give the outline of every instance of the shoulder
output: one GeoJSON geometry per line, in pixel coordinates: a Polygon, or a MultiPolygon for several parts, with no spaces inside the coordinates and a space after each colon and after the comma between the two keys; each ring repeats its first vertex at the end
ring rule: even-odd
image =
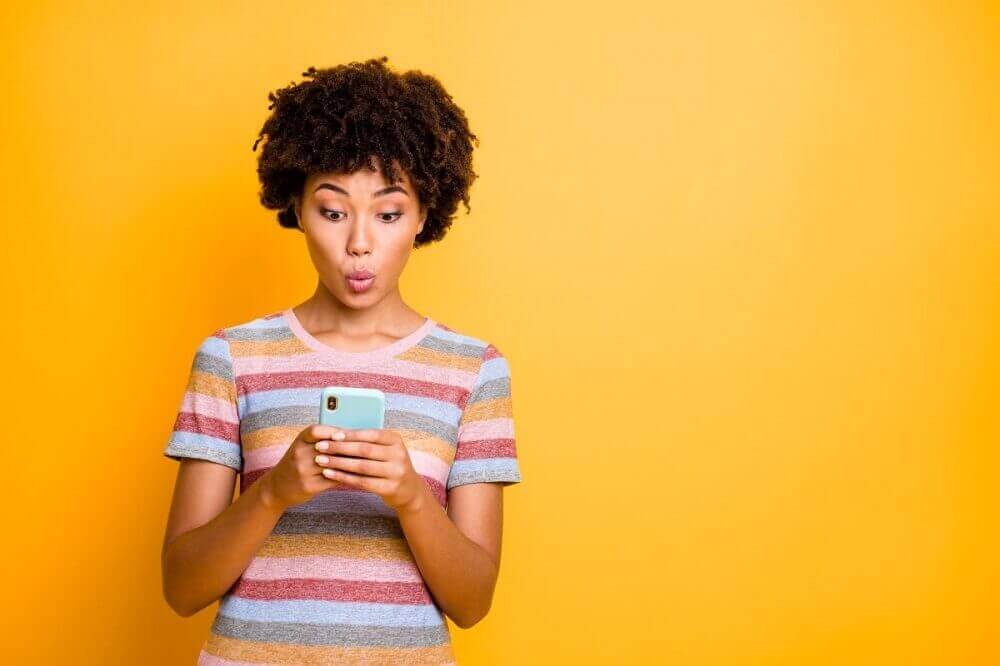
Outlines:
{"type": "Polygon", "coordinates": [[[228,324],[222,323],[203,336],[200,342],[198,351],[220,357],[227,361],[232,362],[233,356],[240,355],[238,351],[234,353],[234,346],[242,342],[262,339],[275,331],[284,327],[284,319],[282,310],[263,314],[255,318],[228,324]]]}
{"type": "Polygon", "coordinates": [[[248,320],[232,323],[221,323],[205,336],[203,343],[209,343],[213,339],[228,343],[257,338],[269,331],[285,327],[285,321],[283,311],[273,311],[248,320]]]}
{"type": "Polygon", "coordinates": [[[500,349],[492,340],[452,328],[439,322],[432,330],[431,335],[449,347],[446,351],[450,353],[464,355],[474,360],[473,370],[478,374],[487,370],[495,373],[501,370],[503,374],[509,371],[506,358],[500,349]]]}

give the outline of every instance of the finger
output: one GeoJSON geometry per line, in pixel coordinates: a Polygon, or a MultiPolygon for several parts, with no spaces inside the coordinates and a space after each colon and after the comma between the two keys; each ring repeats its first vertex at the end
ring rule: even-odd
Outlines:
{"type": "Polygon", "coordinates": [[[313,424],[304,430],[301,434],[302,441],[312,444],[320,440],[327,439],[331,439],[336,432],[341,432],[344,430],[335,426],[319,424],[313,424]]]}
{"type": "Polygon", "coordinates": [[[371,477],[388,478],[391,468],[390,463],[362,458],[354,458],[339,456],[318,455],[313,458],[318,466],[325,468],[331,468],[371,477]]]}
{"type": "Polygon", "coordinates": [[[385,461],[390,460],[390,451],[385,447],[370,442],[360,441],[346,441],[322,440],[315,443],[314,448],[317,452],[335,455],[350,456],[385,461]]]}
{"type": "Polygon", "coordinates": [[[386,492],[384,488],[386,482],[378,478],[356,474],[337,469],[327,468],[323,468],[322,474],[327,479],[364,490],[379,494],[386,492]]]}
{"type": "Polygon", "coordinates": [[[384,429],[360,429],[356,430],[346,430],[345,433],[344,441],[364,441],[379,444],[387,444],[391,443],[388,432],[384,429]]]}

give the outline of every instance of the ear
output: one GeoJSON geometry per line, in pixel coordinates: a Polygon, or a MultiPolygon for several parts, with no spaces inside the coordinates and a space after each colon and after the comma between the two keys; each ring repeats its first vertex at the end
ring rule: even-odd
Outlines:
{"type": "Polygon", "coordinates": [[[427,211],[425,210],[422,218],[418,226],[417,233],[418,236],[422,231],[424,227],[426,221],[427,215],[427,211]]]}
{"type": "Polygon", "coordinates": [[[299,229],[304,232],[304,228],[302,224],[301,215],[301,205],[299,197],[293,195],[293,204],[296,217],[297,224],[299,229]]]}

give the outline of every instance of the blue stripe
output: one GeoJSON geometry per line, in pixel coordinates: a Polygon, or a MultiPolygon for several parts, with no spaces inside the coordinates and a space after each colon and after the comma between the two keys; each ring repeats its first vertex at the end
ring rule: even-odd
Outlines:
{"type": "Polygon", "coordinates": [[[468,483],[504,481],[513,482],[521,481],[519,466],[516,458],[485,458],[481,459],[470,459],[456,460],[452,465],[446,485],[446,489],[450,489],[455,486],[468,483]]]}
{"type": "Polygon", "coordinates": [[[498,356],[483,362],[480,369],[479,382],[477,383],[482,384],[494,379],[510,376],[509,366],[506,360],[503,356],[498,356]]]}
{"type": "Polygon", "coordinates": [[[441,624],[442,620],[434,605],[346,602],[315,600],[252,600],[228,594],[220,605],[219,614],[233,618],[253,621],[324,624],[344,624],[378,626],[431,626],[441,624]]]}
{"type": "Polygon", "coordinates": [[[227,364],[231,364],[231,360],[228,343],[226,340],[213,336],[209,336],[203,340],[198,349],[199,351],[218,358],[227,364]]]}
{"type": "Polygon", "coordinates": [[[465,335],[460,334],[445,330],[439,327],[435,327],[428,335],[445,341],[468,345],[481,348],[485,351],[487,345],[484,341],[465,335]]]}
{"type": "Polygon", "coordinates": [[[238,458],[241,456],[241,446],[230,441],[206,434],[178,430],[173,432],[170,441],[171,445],[175,443],[184,447],[209,449],[218,452],[219,454],[238,458]]]}

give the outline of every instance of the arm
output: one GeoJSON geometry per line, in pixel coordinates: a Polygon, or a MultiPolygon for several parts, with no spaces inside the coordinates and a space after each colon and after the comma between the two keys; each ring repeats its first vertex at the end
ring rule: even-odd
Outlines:
{"type": "Polygon", "coordinates": [[[282,509],[276,508],[269,491],[266,475],[255,482],[231,504],[237,472],[231,467],[204,460],[191,459],[180,462],[161,555],[163,593],[167,602],[179,615],[186,617],[194,614],[222,596],[241,575],[282,514],[282,509]]]}
{"type": "Polygon", "coordinates": [[[502,530],[502,486],[495,483],[475,483],[458,486],[449,491],[447,513],[422,482],[423,490],[411,504],[396,512],[419,569],[435,599],[449,617],[461,628],[469,628],[485,617],[490,608],[499,570],[502,530]]]}

